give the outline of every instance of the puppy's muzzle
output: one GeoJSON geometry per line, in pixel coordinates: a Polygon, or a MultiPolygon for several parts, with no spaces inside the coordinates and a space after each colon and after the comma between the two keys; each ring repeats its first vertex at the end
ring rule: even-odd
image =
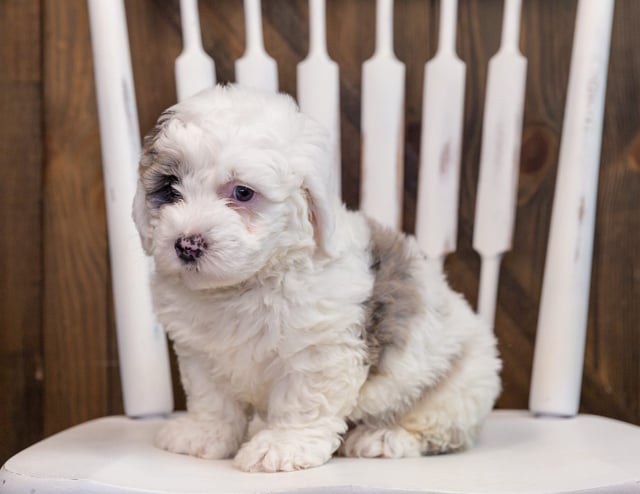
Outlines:
{"type": "Polygon", "coordinates": [[[177,256],[184,262],[188,264],[194,263],[203,255],[207,248],[207,245],[202,235],[197,234],[178,238],[174,245],[177,256]]]}

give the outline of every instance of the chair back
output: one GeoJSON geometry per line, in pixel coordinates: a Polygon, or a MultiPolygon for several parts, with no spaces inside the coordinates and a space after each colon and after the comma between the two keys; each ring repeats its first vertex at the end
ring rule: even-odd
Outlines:
{"type": "MultiPolygon", "coordinates": [[[[614,0],[579,0],[558,168],[539,315],[530,396],[530,409],[537,414],[569,416],[577,414],[584,354],[605,91],[614,0]]],[[[123,0],[88,0],[91,26],[101,132],[113,284],[125,410],[130,417],[169,413],[173,407],[166,340],[153,318],[148,283],[148,269],[131,220],[130,209],[135,187],[140,140],[123,0]]],[[[493,325],[502,256],[511,248],[515,217],[527,65],[526,56],[519,52],[521,0],[505,0],[500,47],[488,65],[473,244],[481,259],[478,311],[493,325]]],[[[438,50],[425,67],[417,209],[415,229],[418,241],[430,261],[440,263],[456,248],[461,158],[464,152],[463,121],[466,75],[465,64],[456,54],[457,0],[439,0],[438,50]]],[[[387,226],[401,228],[403,204],[405,66],[396,58],[393,47],[394,33],[393,0],[376,0],[375,52],[362,67],[360,207],[365,213],[387,226]]],[[[301,109],[316,118],[330,131],[338,191],[340,186],[340,69],[327,53],[325,0],[309,0],[310,51],[297,68],[297,94],[301,109]]],[[[215,83],[215,61],[202,50],[197,0],[180,0],[184,51],[176,61],[176,85],[180,100],[215,83]]],[[[276,61],[266,53],[263,42],[260,0],[244,0],[247,44],[245,54],[236,61],[237,83],[272,91],[278,88],[276,61]]]]}

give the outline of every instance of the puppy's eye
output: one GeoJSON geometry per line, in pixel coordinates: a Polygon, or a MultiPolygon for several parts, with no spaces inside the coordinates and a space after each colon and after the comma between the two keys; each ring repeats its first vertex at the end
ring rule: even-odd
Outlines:
{"type": "Polygon", "coordinates": [[[183,198],[180,192],[173,186],[179,182],[179,178],[174,175],[166,175],[161,177],[149,195],[151,200],[156,206],[160,206],[166,204],[174,203],[183,198]]]}
{"type": "Polygon", "coordinates": [[[247,202],[251,200],[254,196],[255,192],[251,188],[241,185],[236,185],[233,190],[233,198],[240,202],[247,202]]]}

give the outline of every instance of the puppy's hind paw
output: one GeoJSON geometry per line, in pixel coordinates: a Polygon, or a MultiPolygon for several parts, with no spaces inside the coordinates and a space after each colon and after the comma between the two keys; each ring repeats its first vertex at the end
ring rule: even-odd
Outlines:
{"type": "Polygon", "coordinates": [[[168,451],[208,459],[217,459],[228,458],[236,452],[239,445],[239,439],[234,436],[231,427],[214,421],[199,421],[187,415],[170,420],[157,433],[155,439],[155,446],[168,451]]]}
{"type": "Polygon", "coordinates": [[[420,443],[417,437],[401,427],[395,427],[391,429],[376,428],[360,425],[348,433],[339,451],[341,456],[374,458],[378,457],[393,458],[416,456],[420,456],[420,443]]]}
{"type": "Polygon", "coordinates": [[[313,431],[276,430],[266,429],[259,432],[249,441],[242,445],[234,460],[235,466],[243,471],[252,472],[264,472],[293,471],[318,466],[328,461],[339,442],[337,435],[333,434],[319,434],[313,431]]]}

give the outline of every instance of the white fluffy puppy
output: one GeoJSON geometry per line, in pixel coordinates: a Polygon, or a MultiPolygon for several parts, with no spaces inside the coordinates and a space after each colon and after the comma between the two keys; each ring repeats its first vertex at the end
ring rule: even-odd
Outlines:
{"type": "Polygon", "coordinates": [[[348,212],[329,188],[333,182],[325,131],[298,110],[291,97],[249,91],[230,86],[208,90],[167,110],[145,140],[133,213],[145,251],[155,259],[153,286],[155,311],[175,345],[189,413],[166,424],[156,438],[157,445],[170,451],[206,458],[235,457],[235,465],[245,471],[287,471],[322,465],[339,448],[342,455],[368,457],[398,457],[454,451],[470,446],[499,392],[499,362],[493,332],[447,284],[441,271],[425,261],[413,238],[381,227],[358,212],[348,212]],[[266,423],[265,428],[248,439],[247,423],[255,413],[266,423]]]}

